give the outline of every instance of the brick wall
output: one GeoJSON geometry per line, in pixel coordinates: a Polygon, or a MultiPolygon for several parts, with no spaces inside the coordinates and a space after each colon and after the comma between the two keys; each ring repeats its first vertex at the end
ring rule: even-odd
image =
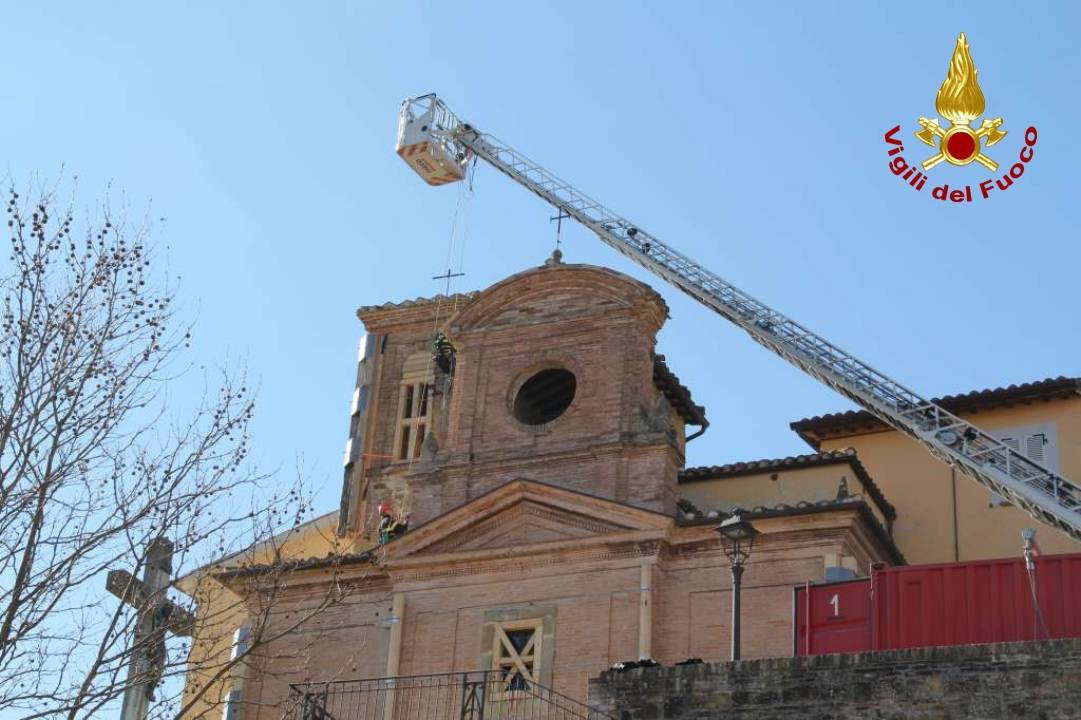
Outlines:
{"type": "MultiPolygon", "coordinates": [[[[372,502],[399,494],[415,527],[518,477],[537,480],[671,515],[676,514],[676,477],[683,464],[682,422],[653,383],[653,353],[657,333],[668,313],[663,301],[649,286],[609,270],[585,265],[547,265],[512,276],[483,291],[452,316],[448,307],[439,315],[432,303],[366,311],[360,316],[370,331],[382,334],[380,374],[375,384],[365,447],[369,504],[357,524],[373,525],[372,502]],[[437,450],[429,462],[392,461],[403,362],[415,353],[429,351],[437,323],[457,349],[456,372],[449,388],[437,381],[430,429],[437,450]],[[563,414],[548,424],[531,426],[518,421],[511,412],[515,392],[530,376],[546,367],[564,367],[576,376],[575,398],[563,414]],[[658,405],[669,410],[666,418],[652,417],[658,405]]],[[[353,495],[363,497],[363,477],[350,477],[353,495]]]]}
{"type": "MultiPolygon", "coordinates": [[[[578,701],[585,701],[589,681],[617,661],[638,659],[642,564],[653,565],[648,589],[652,598],[651,655],[667,666],[693,655],[713,662],[727,656],[730,639],[730,570],[712,527],[671,527],[664,539],[651,542],[627,539],[628,533],[612,531],[604,543],[582,547],[607,533],[562,525],[555,509],[535,515],[514,515],[514,506],[489,518],[475,505],[462,511],[478,523],[450,533],[447,547],[437,541],[414,552],[401,552],[411,542],[424,542],[425,528],[419,528],[388,546],[383,566],[354,568],[340,581],[347,594],[341,602],[318,612],[292,631],[257,651],[258,666],[245,693],[253,707],[244,720],[279,719],[291,683],[355,680],[386,676],[392,624],[388,622],[394,592],[405,596],[398,674],[407,676],[491,669],[492,640],[485,627],[496,616],[552,619],[542,684],[578,701]],[[549,549],[531,554],[523,536],[549,549]],[[540,533],[547,527],[559,530],[554,541],[540,533]],[[482,544],[459,544],[463,535],[482,544]],[[509,532],[524,527],[524,536],[509,532]]],[[[855,511],[815,515],[813,534],[804,525],[809,518],[778,518],[761,522],[761,533],[743,579],[743,654],[750,659],[791,654],[793,586],[823,576],[824,557],[851,552],[855,511]]],[[[299,584],[278,597],[271,611],[270,634],[297,623],[327,591],[325,569],[310,569],[289,578],[299,584]]],[[[609,503],[580,497],[580,517],[609,503]]],[[[588,516],[599,526],[623,518],[597,511],[588,516]]],[[[663,716],[633,715],[634,720],[663,716]]]]}
{"type": "Polygon", "coordinates": [[[752,718],[759,720],[805,720],[809,718],[926,720],[952,718],[1064,720],[1081,716],[1081,640],[1070,640],[941,648],[669,667],[605,673],[590,682],[590,703],[621,720],[690,720],[752,718]]]}

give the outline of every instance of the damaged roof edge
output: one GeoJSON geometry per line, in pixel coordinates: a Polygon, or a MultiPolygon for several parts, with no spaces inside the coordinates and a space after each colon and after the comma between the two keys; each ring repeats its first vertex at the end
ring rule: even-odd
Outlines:
{"type": "Polygon", "coordinates": [[[481,291],[470,291],[468,292],[445,295],[441,294],[430,297],[419,297],[398,302],[387,302],[380,304],[368,305],[357,308],[356,313],[357,317],[363,320],[363,316],[370,313],[385,311],[398,310],[449,302],[454,303],[459,303],[471,301],[479,295],[481,291]]]}
{"type": "Polygon", "coordinates": [[[325,556],[305,558],[284,561],[277,563],[263,563],[225,567],[213,574],[216,579],[225,580],[284,572],[323,568],[330,566],[347,566],[361,564],[375,564],[376,554],[374,549],[358,553],[331,554],[325,556]]]}
{"type": "Polygon", "coordinates": [[[654,384],[665,396],[669,403],[680,415],[687,424],[699,426],[702,430],[694,436],[701,434],[709,425],[704,407],[694,403],[690,391],[671,370],[668,366],[664,355],[659,354],[654,356],[653,379],[654,384]]]}

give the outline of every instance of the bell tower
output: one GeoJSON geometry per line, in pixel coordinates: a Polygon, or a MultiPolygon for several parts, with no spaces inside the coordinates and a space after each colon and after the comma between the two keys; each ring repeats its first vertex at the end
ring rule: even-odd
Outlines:
{"type": "Polygon", "coordinates": [[[358,314],[371,334],[378,335],[377,370],[369,379],[367,416],[363,427],[363,461],[347,470],[342,515],[352,529],[371,525],[372,504],[390,500],[408,514],[410,526],[421,524],[515,479],[528,479],[670,515],[676,512],[676,477],[683,464],[687,425],[707,426],[704,413],[655,351],[656,334],[667,318],[667,304],[650,286],[603,267],[563,264],[556,255],[543,266],[515,274],[476,294],[360,309],[358,314]]]}

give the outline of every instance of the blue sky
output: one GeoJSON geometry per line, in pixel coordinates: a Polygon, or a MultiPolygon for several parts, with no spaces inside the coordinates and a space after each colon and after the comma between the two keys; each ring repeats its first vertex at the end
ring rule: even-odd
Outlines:
{"type": "MultiPolygon", "coordinates": [[[[0,124],[0,172],[20,183],[78,177],[79,201],[90,205],[106,194],[152,216],[188,311],[198,317],[194,360],[207,366],[243,359],[261,387],[253,457],[290,473],[298,457],[319,490],[319,510],[336,508],[358,338],[357,306],[431,294],[440,288],[430,277],[444,271],[459,189],[426,187],[393,153],[396,112],[403,97],[436,91],[466,120],[498,136],[716,272],[922,393],[941,394],[1078,372],[1079,192],[1078,12],[1070,3],[531,3],[263,3],[12,3],[5,9],[0,38],[5,67],[0,124]],[[991,175],[980,167],[938,167],[920,194],[889,173],[883,132],[900,123],[910,161],[934,154],[912,137],[917,116],[931,114],[959,31],[967,32],[991,117],[1002,115],[1009,136],[987,152],[1008,170],[1030,124],[1040,131],[1034,159],[1010,191],[969,206],[934,201],[931,184],[974,185],[991,175]]],[[[689,447],[692,465],[808,452],[787,425],[789,421],[849,406],[712,314],[634,267],[580,228],[564,226],[566,260],[607,265],[654,283],[672,306],[659,348],[710,414],[712,429],[689,447]]],[[[480,167],[462,241],[464,273],[453,290],[478,289],[545,259],[554,245],[551,209],[489,168],[480,167]]]]}

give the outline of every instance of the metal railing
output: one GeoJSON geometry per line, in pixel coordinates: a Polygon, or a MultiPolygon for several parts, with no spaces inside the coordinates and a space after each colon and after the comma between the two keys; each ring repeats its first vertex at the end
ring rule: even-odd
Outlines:
{"type": "Polygon", "coordinates": [[[514,673],[496,671],[471,672],[298,684],[291,685],[283,720],[615,720],[610,716],[514,673]]]}

